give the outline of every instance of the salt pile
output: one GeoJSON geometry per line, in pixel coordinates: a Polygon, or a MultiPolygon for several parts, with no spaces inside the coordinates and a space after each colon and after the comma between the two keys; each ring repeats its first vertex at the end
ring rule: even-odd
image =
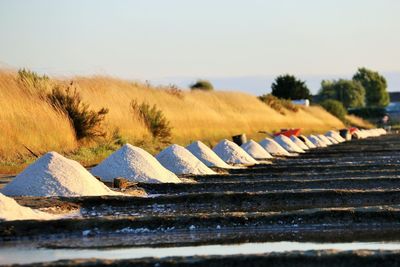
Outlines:
{"type": "Polygon", "coordinates": [[[386,131],[384,129],[380,128],[374,128],[376,129],[365,130],[369,135],[370,136],[375,137],[380,136],[386,133],[386,131]]]}
{"type": "Polygon", "coordinates": [[[258,162],[239,146],[236,144],[226,139],[220,142],[214,147],[214,151],[220,158],[226,162],[231,164],[246,165],[251,165],[258,164],[258,162]]]}
{"type": "Polygon", "coordinates": [[[82,166],[77,162],[66,158],[55,152],[49,152],[37,160],[18,175],[8,184],[6,185],[2,191],[5,195],[18,196],[66,196],[70,197],[75,196],[87,196],[110,195],[117,195],[121,194],[111,190],[105,185],[93,176],[82,166]]]}
{"type": "Polygon", "coordinates": [[[0,221],[5,220],[5,221],[14,220],[43,220],[54,219],[58,217],[47,213],[39,211],[34,210],[30,208],[19,205],[15,200],[0,193],[0,221]]]}
{"type": "Polygon", "coordinates": [[[166,168],[176,174],[196,174],[200,175],[213,174],[217,174],[209,168],[184,147],[175,144],[168,147],[159,153],[156,157],[159,162],[166,168]]]}
{"type": "Polygon", "coordinates": [[[371,136],[375,137],[380,136],[380,133],[375,129],[370,129],[369,132],[371,136]]]}
{"type": "Polygon", "coordinates": [[[286,136],[282,135],[279,135],[277,136],[273,139],[285,149],[289,152],[298,153],[305,153],[305,151],[296,145],[291,139],[286,136]]]}
{"type": "Polygon", "coordinates": [[[257,160],[271,159],[274,157],[269,153],[259,144],[253,140],[252,139],[242,145],[241,147],[252,157],[257,160]]]}
{"type": "Polygon", "coordinates": [[[341,143],[341,142],[345,142],[346,140],[342,137],[341,137],[339,133],[332,130],[330,131],[328,131],[325,135],[325,136],[334,138],[336,140],[341,143]]]}
{"type": "Polygon", "coordinates": [[[383,128],[379,128],[377,129],[380,134],[383,135],[387,134],[387,131],[383,128]]]}
{"type": "Polygon", "coordinates": [[[113,181],[113,178],[122,177],[134,182],[153,183],[180,183],[181,181],[176,175],[165,168],[150,154],[141,148],[126,144],[107,158],[102,162],[91,170],[92,174],[97,176],[106,181],[113,181]]]}
{"type": "Polygon", "coordinates": [[[321,140],[316,136],[315,135],[311,135],[307,137],[309,138],[308,139],[317,147],[327,147],[327,144],[321,140]]]}
{"type": "Polygon", "coordinates": [[[333,144],[339,144],[339,142],[334,138],[330,136],[326,136],[327,139],[333,144]]]}
{"type": "Polygon", "coordinates": [[[206,145],[200,141],[195,141],[197,142],[194,142],[185,148],[188,150],[202,162],[207,166],[210,167],[215,167],[228,169],[233,167],[224,162],[211,148],[210,148],[206,145]]]}
{"type": "Polygon", "coordinates": [[[267,152],[274,156],[290,156],[292,155],[275,141],[274,140],[269,138],[266,138],[259,143],[267,152]]]}
{"type": "Polygon", "coordinates": [[[318,134],[317,137],[323,142],[328,145],[328,146],[333,144],[327,137],[321,134],[318,134]]]}
{"type": "Polygon", "coordinates": [[[299,147],[304,150],[309,150],[309,147],[302,141],[296,136],[294,135],[293,134],[290,138],[290,140],[294,143],[299,147]]]}
{"type": "Polygon", "coordinates": [[[364,131],[358,130],[358,129],[353,133],[353,137],[354,136],[358,139],[363,139],[368,137],[367,133],[364,131]]]}
{"type": "Polygon", "coordinates": [[[298,138],[302,141],[311,149],[318,147],[312,143],[306,136],[302,135],[301,134],[298,138]]]}

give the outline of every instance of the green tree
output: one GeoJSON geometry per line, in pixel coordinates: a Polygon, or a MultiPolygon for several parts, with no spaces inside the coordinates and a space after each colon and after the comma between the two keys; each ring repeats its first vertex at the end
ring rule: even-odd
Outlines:
{"type": "Polygon", "coordinates": [[[302,99],[310,99],[311,95],[309,90],[304,81],[298,79],[292,75],[287,74],[283,75],[277,77],[271,86],[272,90],[272,95],[273,95],[279,98],[289,99],[293,100],[302,99]]]}
{"type": "Polygon", "coordinates": [[[345,108],[342,103],[336,100],[330,99],[329,99],[322,101],[320,104],[323,108],[336,117],[340,119],[340,120],[344,122],[345,121],[345,117],[347,114],[347,112],[345,108]]]}
{"type": "Polygon", "coordinates": [[[190,88],[193,90],[199,90],[210,91],[214,90],[214,88],[210,81],[206,80],[203,80],[199,79],[194,83],[190,85],[190,88]]]}
{"type": "Polygon", "coordinates": [[[387,91],[387,83],[385,78],[377,72],[364,68],[359,68],[357,72],[353,77],[353,80],[361,83],[365,89],[366,93],[366,104],[369,106],[385,107],[389,104],[390,100],[389,95],[387,91]]]}
{"type": "Polygon", "coordinates": [[[333,81],[323,80],[321,83],[321,88],[318,94],[318,99],[323,101],[324,100],[331,99],[336,100],[342,103],[346,108],[350,108],[361,107],[365,105],[365,90],[361,84],[352,80],[348,80],[340,79],[338,80],[331,80],[333,81]]]}

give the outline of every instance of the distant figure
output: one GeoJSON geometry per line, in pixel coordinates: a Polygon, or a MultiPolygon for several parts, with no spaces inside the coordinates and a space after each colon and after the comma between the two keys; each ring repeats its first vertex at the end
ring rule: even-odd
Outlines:
{"type": "Polygon", "coordinates": [[[378,125],[388,131],[390,131],[391,128],[390,123],[390,118],[388,114],[385,114],[380,120],[378,123],[378,125]]]}

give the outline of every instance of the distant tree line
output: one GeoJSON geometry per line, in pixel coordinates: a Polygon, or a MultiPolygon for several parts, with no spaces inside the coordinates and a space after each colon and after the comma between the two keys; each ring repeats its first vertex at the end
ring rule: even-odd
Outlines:
{"type": "MultiPolygon", "coordinates": [[[[321,87],[316,98],[318,102],[330,99],[339,101],[347,108],[355,108],[367,106],[370,107],[386,107],[389,103],[389,95],[387,91],[387,83],[385,78],[377,72],[363,67],[358,69],[351,80],[342,79],[336,80],[323,80],[321,83],[321,87]]],[[[310,91],[305,82],[298,79],[292,75],[286,74],[277,77],[271,86],[272,94],[277,97],[291,100],[306,99],[310,99],[311,97],[310,91]]]]}
{"type": "MultiPolygon", "coordinates": [[[[321,87],[318,93],[313,99],[319,104],[338,117],[343,119],[348,109],[361,108],[367,107],[370,108],[384,108],[390,103],[389,95],[387,91],[387,82],[385,78],[377,72],[363,67],[358,69],[351,79],[325,80],[321,81],[321,87]]],[[[307,99],[311,100],[312,97],[310,91],[305,82],[298,79],[294,75],[285,74],[277,77],[271,85],[272,90],[271,94],[276,97],[290,100],[307,99]]]]}

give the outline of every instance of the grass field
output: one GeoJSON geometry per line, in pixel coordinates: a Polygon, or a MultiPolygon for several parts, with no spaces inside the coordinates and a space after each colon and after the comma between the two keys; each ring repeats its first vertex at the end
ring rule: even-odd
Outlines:
{"type": "MultiPolygon", "coordinates": [[[[289,127],[301,127],[305,133],[320,132],[344,127],[341,121],[334,117],[318,106],[302,108],[297,112],[285,111],[284,115],[280,114],[262,102],[257,97],[244,93],[215,91],[211,92],[183,90],[177,93],[173,91],[168,87],[160,87],[156,88],[149,85],[105,77],[73,77],[74,85],[86,103],[95,110],[105,107],[109,109],[104,125],[109,133],[118,129],[121,137],[126,141],[143,147],[153,153],[157,152],[161,147],[152,143],[150,134],[143,124],[139,122],[130,109],[130,102],[134,99],[154,104],[162,110],[172,127],[172,142],[185,145],[195,140],[201,140],[210,145],[214,145],[220,140],[236,134],[246,133],[248,137],[259,140],[266,135],[257,133],[262,130],[270,132],[289,127]]],[[[0,71],[0,172],[10,172],[27,162],[31,161],[31,154],[26,147],[38,154],[53,150],[66,154],[86,164],[94,164],[109,154],[111,149],[103,147],[98,144],[83,144],[77,142],[69,120],[40,98],[38,90],[19,80],[17,72],[7,71],[0,71]]],[[[62,80],[50,79],[43,88],[49,91],[52,85],[70,83],[72,80],[62,80]]]]}

